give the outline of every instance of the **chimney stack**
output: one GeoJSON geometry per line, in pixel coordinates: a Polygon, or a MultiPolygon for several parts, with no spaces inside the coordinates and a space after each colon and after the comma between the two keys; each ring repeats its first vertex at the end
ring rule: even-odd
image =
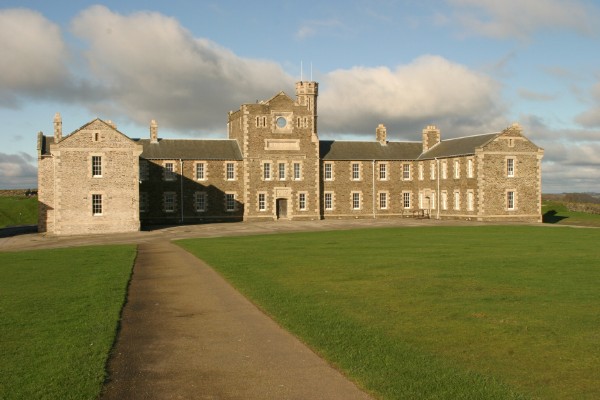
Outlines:
{"type": "Polygon", "coordinates": [[[429,125],[422,131],[423,135],[423,152],[427,151],[440,142],[441,138],[441,134],[439,129],[434,125],[429,125]]]}
{"type": "Polygon", "coordinates": [[[158,143],[158,125],[156,121],[155,120],[151,120],[150,127],[150,143],[158,143]]]}
{"type": "Polygon", "coordinates": [[[387,145],[387,132],[386,128],[383,124],[379,124],[377,128],[376,129],[376,140],[382,145],[387,145]]]}
{"type": "Polygon", "coordinates": [[[57,143],[61,140],[62,140],[62,119],[60,113],[57,112],[54,117],[54,142],[57,143]]]}

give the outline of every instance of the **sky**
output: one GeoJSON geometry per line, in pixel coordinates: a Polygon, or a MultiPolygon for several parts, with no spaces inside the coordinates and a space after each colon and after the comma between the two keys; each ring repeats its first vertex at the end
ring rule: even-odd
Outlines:
{"type": "Polygon", "coordinates": [[[0,0],[0,189],[37,187],[37,134],[53,135],[53,115],[62,113],[64,136],[97,117],[115,122],[120,131],[133,138],[148,137],[150,120],[157,120],[162,138],[226,138],[227,112],[239,109],[242,104],[269,99],[282,90],[294,99],[294,83],[302,79],[319,81],[318,132],[320,139],[374,140],[377,124],[385,124],[389,140],[420,141],[423,127],[436,124],[444,139],[500,131],[518,121],[527,137],[545,150],[542,166],[542,192],[600,192],[600,23],[600,0],[422,0],[218,1],[144,0],[92,2],[81,0],[0,0]]]}

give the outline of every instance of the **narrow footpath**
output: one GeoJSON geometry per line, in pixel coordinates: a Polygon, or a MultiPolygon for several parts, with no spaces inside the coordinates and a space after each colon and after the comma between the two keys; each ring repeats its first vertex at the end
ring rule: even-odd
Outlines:
{"type": "Polygon", "coordinates": [[[101,399],[241,399],[248,400],[257,399],[346,400],[370,398],[293,336],[281,328],[235,290],[207,265],[177,246],[164,239],[140,244],[129,290],[127,303],[123,310],[121,327],[109,364],[109,380],[105,385],[101,399]]]}

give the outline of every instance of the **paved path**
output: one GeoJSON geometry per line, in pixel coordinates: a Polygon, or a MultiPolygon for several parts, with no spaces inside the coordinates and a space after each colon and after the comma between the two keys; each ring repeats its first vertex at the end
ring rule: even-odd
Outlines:
{"type": "Polygon", "coordinates": [[[295,338],[280,327],[237,292],[216,273],[192,255],[165,240],[140,244],[128,296],[128,301],[123,311],[122,327],[109,366],[110,380],[104,388],[103,400],[116,399],[312,399],[369,399],[369,397],[295,338]]]}

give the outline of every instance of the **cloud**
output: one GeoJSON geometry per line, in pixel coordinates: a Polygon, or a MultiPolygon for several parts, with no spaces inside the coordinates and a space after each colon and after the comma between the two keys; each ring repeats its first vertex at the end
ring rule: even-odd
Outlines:
{"type": "Polygon", "coordinates": [[[467,32],[497,38],[506,38],[513,37],[522,38],[527,37],[540,30],[548,30],[565,29],[574,31],[584,35],[594,35],[598,33],[597,21],[600,16],[600,11],[595,7],[587,3],[577,0],[505,0],[501,1],[493,0],[446,0],[455,7],[454,17],[448,20],[457,21],[467,32]]]}
{"type": "Polygon", "coordinates": [[[33,188],[37,187],[37,168],[34,164],[36,159],[25,153],[22,152],[17,154],[12,154],[0,153],[0,187],[6,189],[21,188],[19,189],[33,188]]]}
{"type": "Polygon", "coordinates": [[[47,96],[53,91],[64,86],[68,80],[69,76],[67,67],[68,53],[67,47],[63,41],[59,27],[35,11],[24,9],[5,9],[0,11],[0,76],[0,107],[17,108],[20,104],[20,99],[24,96],[47,96]]]}
{"type": "Polygon", "coordinates": [[[600,81],[594,85],[591,91],[592,100],[594,104],[591,108],[576,116],[575,121],[585,127],[590,128],[600,128],[600,81]]]}
{"type": "Polygon", "coordinates": [[[297,39],[302,40],[316,35],[324,30],[329,31],[334,30],[338,30],[344,27],[340,21],[336,19],[327,19],[325,20],[313,20],[305,21],[298,29],[295,35],[297,39]]]}
{"type": "Polygon", "coordinates": [[[518,90],[518,93],[520,97],[526,100],[533,101],[551,101],[556,99],[557,97],[558,96],[554,95],[543,93],[533,91],[523,88],[522,88],[518,90]]]}
{"type": "Polygon", "coordinates": [[[72,21],[72,32],[90,45],[84,53],[90,70],[95,78],[93,86],[100,86],[106,95],[106,99],[88,103],[91,109],[116,119],[115,114],[145,125],[152,119],[158,120],[159,124],[181,132],[195,131],[199,128],[226,130],[227,111],[238,109],[240,105],[253,99],[268,98],[285,87],[293,87],[293,79],[285,73],[278,64],[268,61],[242,58],[206,39],[195,38],[174,19],[154,12],[140,12],[125,16],[113,12],[102,6],[94,6],[85,10],[72,21]]]}
{"type": "MultiPolygon", "coordinates": [[[[419,132],[426,125],[434,123],[441,127],[452,126],[453,131],[449,132],[450,136],[479,133],[486,129],[499,130],[497,123],[502,120],[500,128],[507,125],[502,118],[503,106],[499,100],[499,84],[489,77],[437,56],[423,56],[406,65],[401,65],[392,70],[386,67],[370,68],[358,67],[345,70],[336,70],[323,77],[323,83],[319,103],[320,124],[321,132],[326,131],[346,133],[358,133],[373,132],[379,123],[384,123],[388,128],[388,132],[409,130],[419,132]]],[[[410,134],[413,140],[419,140],[410,134]]]]}

